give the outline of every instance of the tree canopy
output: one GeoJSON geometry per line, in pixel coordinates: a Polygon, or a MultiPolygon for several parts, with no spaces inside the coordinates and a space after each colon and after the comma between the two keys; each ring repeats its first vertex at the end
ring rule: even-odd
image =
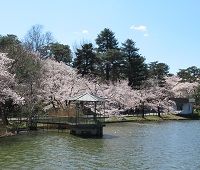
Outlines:
{"type": "Polygon", "coordinates": [[[113,33],[110,29],[106,28],[104,30],[99,33],[101,34],[98,34],[96,40],[95,39],[97,46],[98,44],[97,51],[99,53],[104,53],[109,49],[117,49],[118,47],[118,42],[116,38],[115,39],[114,31],[113,33]]]}
{"type": "Polygon", "coordinates": [[[135,42],[133,41],[134,40],[128,39],[124,42],[126,43],[122,43],[121,51],[123,52],[125,60],[125,74],[128,79],[128,85],[132,87],[133,88],[137,89],[141,86],[143,81],[147,79],[147,66],[145,63],[145,58],[138,54],[139,49],[135,47],[135,42]]]}
{"type": "Polygon", "coordinates": [[[57,42],[55,43],[53,43],[49,45],[50,54],[49,54],[51,58],[55,59],[56,61],[61,62],[61,61],[68,65],[70,65],[70,64],[72,61],[72,53],[69,46],[67,45],[61,44],[57,42]]]}
{"type": "Polygon", "coordinates": [[[167,76],[169,72],[169,67],[168,65],[164,63],[160,63],[157,61],[153,62],[152,62],[148,64],[148,71],[149,77],[157,80],[160,86],[164,86],[165,80],[165,76],[167,76]]]}
{"type": "Polygon", "coordinates": [[[191,66],[193,67],[189,67],[186,69],[180,69],[178,73],[177,74],[182,80],[180,81],[185,82],[195,82],[200,80],[200,69],[195,66],[191,66]]]}
{"type": "MultiPolygon", "coordinates": [[[[111,72],[115,73],[114,72],[115,66],[117,64],[117,60],[120,58],[121,58],[120,52],[118,50],[118,42],[116,38],[115,37],[114,32],[107,28],[106,28],[98,34],[96,40],[95,39],[97,46],[98,46],[96,50],[97,50],[98,56],[101,62],[101,69],[100,67],[101,73],[101,75],[103,78],[104,76],[107,81],[111,79],[111,72]],[[115,56],[113,55],[118,54],[115,56]]],[[[116,75],[112,75],[112,77],[116,77],[116,75]]]]}
{"type": "Polygon", "coordinates": [[[43,26],[41,25],[35,25],[33,26],[32,26],[25,36],[23,42],[24,47],[28,50],[39,54],[41,58],[45,58],[48,54],[48,52],[50,44],[54,42],[54,40],[53,36],[51,32],[43,32],[43,26]]]}
{"type": "Polygon", "coordinates": [[[17,46],[21,44],[21,43],[16,35],[10,34],[5,35],[7,36],[0,36],[0,48],[1,52],[6,52],[9,48],[13,47],[12,48],[17,46]]]}
{"type": "Polygon", "coordinates": [[[94,50],[92,43],[87,43],[89,44],[84,44],[80,47],[82,48],[77,48],[75,53],[76,55],[76,56],[73,63],[73,67],[77,68],[78,69],[78,73],[82,75],[82,76],[86,75],[90,73],[91,74],[95,74],[96,68],[97,59],[94,50]]]}
{"type": "Polygon", "coordinates": [[[52,40],[51,34],[42,33],[42,27],[38,25],[32,27],[26,36],[25,40],[21,43],[16,35],[11,34],[4,36],[0,36],[0,110],[6,121],[6,115],[9,114],[8,110],[15,104],[21,104],[27,108],[27,114],[33,114],[36,106],[40,105],[42,109],[50,106],[56,108],[62,105],[68,97],[85,92],[94,93],[97,95],[108,99],[106,106],[106,114],[111,115],[120,114],[120,109],[126,110],[129,109],[141,108],[141,102],[149,109],[156,109],[159,104],[164,109],[173,111],[173,107],[169,108],[169,97],[191,97],[193,95],[197,100],[196,105],[199,105],[199,83],[200,69],[194,66],[184,69],[180,69],[177,76],[169,76],[169,67],[166,63],[161,63],[157,61],[147,64],[144,56],[141,55],[133,40],[127,39],[120,47],[114,34],[110,29],[106,28],[98,34],[95,45],[91,43],[85,43],[76,49],[74,58],[72,58],[72,53],[68,45],[61,44],[52,40]]]}

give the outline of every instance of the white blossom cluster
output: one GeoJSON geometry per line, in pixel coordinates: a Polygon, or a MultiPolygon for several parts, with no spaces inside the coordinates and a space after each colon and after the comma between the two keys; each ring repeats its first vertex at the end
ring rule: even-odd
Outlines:
{"type": "Polygon", "coordinates": [[[180,83],[180,79],[176,76],[166,77],[166,83],[165,87],[160,87],[155,83],[149,87],[141,90],[133,90],[128,84],[127,80],[123,80],[113,83],[98,83],[96,80],[92,81],[77,75],[77,71],[61,62],[59,63],[49,59],[43,61],[43,67],[44,71],[42,80],[42,86],[43,96],[48,104],[52,102],[52,100],[58,103],[62,103],[67,99],[72,96],[83,93],[88,92],[107,99],[106,106],[106,112],[110,115],[115,114],[119,114],[121,111],[132,108],[133,109],[139,108],[144,102],[145,108],[157,110],[158,106],[163,108],[167,112],[173,111],[173,102],[169,100],[172,97],[181,97],[188,97],[192,93],[194,89],[198,84],[196,83],[180,83]]]}
{"type": "Polygon", "coordinates": [[[12,100],[16,103],[22,103],[23,101],[23,97],[19,96],[16,92],[15,89],[16,83],[15,79],[15,75],[14,75],[9,72],[9,67],[10,67],[13,60],[12,60],[8,58],[7,57],[5,53],[0,53],[0,102],[4,103],[6,99],[7,100],[9,98],[14,99],[12,100]]]}
{"type": "MultiPolygon", "coordinates": [[[[166,77],[166,85],[163,87],[159,87],[155,80],[149,80],[149,86],[144,87],[140,90],[134,90],[129,86],[127,80],[123,80],[116,82],[104,83],[100,83],[96,80],[90,80],[79,75],[77,73],[76,69],[72,68],[61,62],[57,62],[50,59],[42,60],[41,61],[42,72],[40,80],[40,88],[37,89],[38,93],[35,93],[38,95],[37,100],[43,101],[46,105],[48,107],[53,104],[59,107],[61,105],[70,97],[79,94],[87,92],[92,93],[107,100],[106,105],[106,113],[110,115],[119,115],[120,112],[129,109],[135,110],[143,105],[147,108],[156,110],[158,106],[163,108],[167,112],[173,111],[173,102],[169,100],[172,97],[189,97],[194,91],[195,87],[197,87],[199,83],[181,83],[179,78],[176,76],[166,77]]],[[[5,54],[0,53],[0,102],[4,102],[10,96],[16,103],[21,103],[26,96],[19,96],[15,88],[16,85],[15,76],[9,72],[9,68],[13,61],[13,60],[7,58],[5,54]]]]}

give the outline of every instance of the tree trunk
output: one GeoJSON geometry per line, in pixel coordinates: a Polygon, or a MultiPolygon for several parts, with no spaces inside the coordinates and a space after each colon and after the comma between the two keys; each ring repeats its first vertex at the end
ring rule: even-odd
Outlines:
{"type": "Polygon", "coordinates": [[[145,118],[144,105],[144,101],[142,104],[142,118],[145,118]]]}
{"type": "Polygon", "coordinates": [[[158,106],[158,115],[160,118],[160,106],[158,106]]]}
{"type": "Polygon", "coordinates": [[[2,111],[2,120],[3,124],[7,126],[9,123],[5,109],[3,110],[2,111]]]}

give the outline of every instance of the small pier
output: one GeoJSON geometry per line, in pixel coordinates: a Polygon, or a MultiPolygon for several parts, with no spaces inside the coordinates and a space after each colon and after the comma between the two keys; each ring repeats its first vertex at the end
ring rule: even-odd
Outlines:
{"type": "Polygon", "coordinates": [[[97,117],[98,121],[99,120],[101,119],[102,121],[95,122],[91,116],[89,117],[82,117],[76,118],[78,117],[59,116],[33,116],[29,128],[33,130],[36,130],[38,124],[49,125],[57,125],[58,127],[62,127],[70,130],[70,134],[88,136],[99,136],[99,137],[103,136],[103,128],[105,125],[103,121],[104,117],[97,117]]]}
{"type": "Polygon", "coordinates": [[[81,95],[70,98],[65,102],[68,106],[72,105],[76,108],[76,112],[72,114],[70,113],[66,116],[35,116],[32,117],[30,123],[30,129],[37,129],[37,124],[56,125],[59,127],[65,127],[65,128],[70,130],[70,134],[81,136],[91,136],[102,137],[103,135],[103,128],[105,125],[105,116],[104,111],[102,114],[102,104],[105,111],[105,104],[106,100],[104,99],[88,93],[86,93],[81,95]]]}

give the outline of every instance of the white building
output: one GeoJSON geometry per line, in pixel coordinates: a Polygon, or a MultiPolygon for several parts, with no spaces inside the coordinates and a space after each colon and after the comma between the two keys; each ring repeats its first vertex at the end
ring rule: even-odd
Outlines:
{"type": "Polygon", "coordinates": [[[170,100],[174,101],[176,103],[175,108],[176,111],[180,114],[192,114],[193,112],[193,104],[195,103],[195,99],[183,98],[171,98],[170,100]]]}

